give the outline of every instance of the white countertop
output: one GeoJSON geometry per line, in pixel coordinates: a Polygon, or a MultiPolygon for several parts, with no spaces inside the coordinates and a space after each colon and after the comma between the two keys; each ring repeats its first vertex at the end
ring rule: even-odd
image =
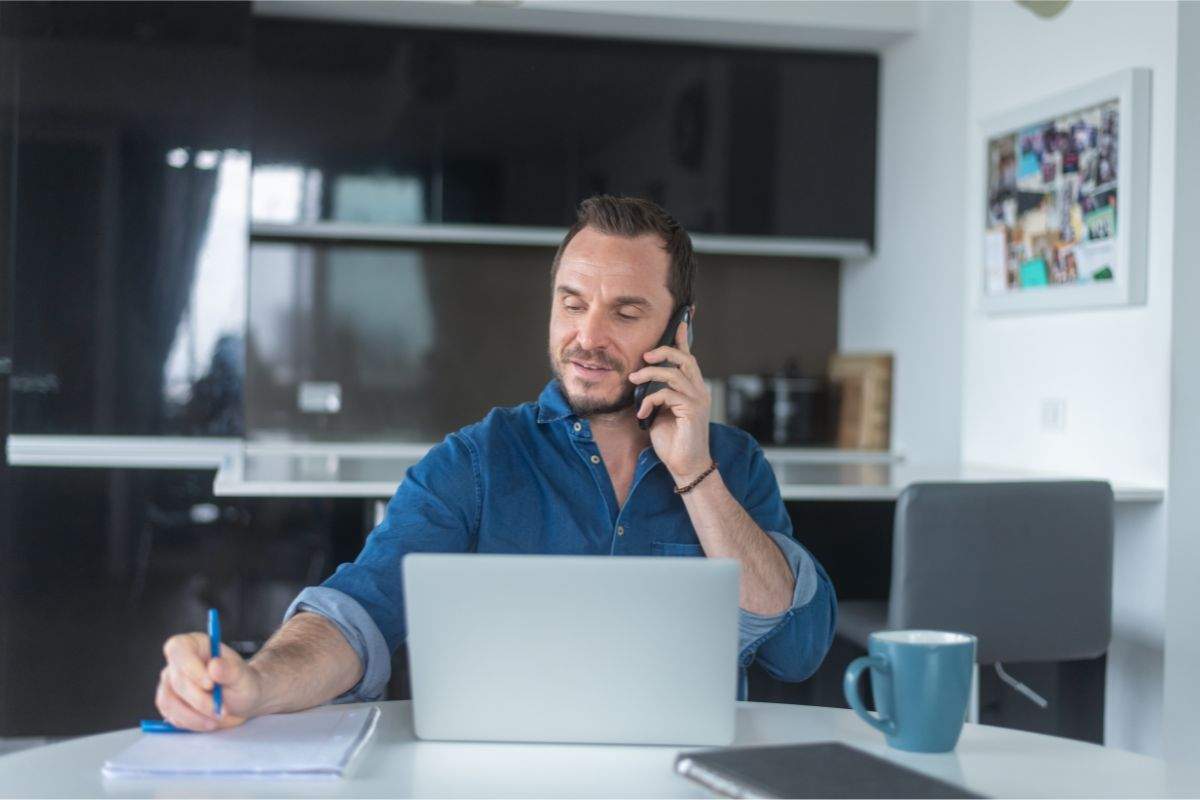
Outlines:
{"type": "MultiPolygon", "coordinates": [[[[6,442],[7,459],[11,465],[140,468],[215,468],[214,493],[219,496],[324,497],[390,498],[406,472],[433,445],[428,443],[252,442],[237,439],[10,435],[6,442]]],[[[971,464],[912,464],[897,453],[827,449],[767,447],[763,451],[774,468],[784,500],[849,501],[891,501],[913,482],[1020,481],[1083,478],[1109,480],[1108,476],[1030,471],[971,464]]],[[[1114,481],[1113,489],[1117,503],[1151,503],[1163,500],[1164,490],[1159,486],[1114,481]]]]}
{"type": "MultiPolygon", "coordinates": [[[[11,797],[542,797],[708,797],[710,792],[673,772],[675,756],[694,747],[416,741],[409,701],[379,703],[383,713],[375,733],[342,780],[312,781],[294,780],[103,779],[101,763],[143,735],[133,729],[65,741],[0,757],[0,796],[11,797]]],[[[843,743],[989,797],[1148,797],[1193,796],[1200,787],[1195,770],[1171,765],[1158,759],[1068,739],[967,723],[954,753],[916,754],[894,750],[849,710],[782,704],[739,702],[735,746],[832,741],[843,743]]]]}
{"type": "MultiPolygon", "coordinates": [[[[222,461],[213,486],[218,496],[292,496],[390,498],[409,467],[417,462],[432,445],[424,444],[371,445],[327,443],[298,444],[245,443],[238,446],[222,461]]],[[[784,500],[888,501],[896,499],[907,486],[915,482],[1020,481],[1089,478],[1105,480],[1103,476],[1067,475],[970,465],[909,464],[893,453],[790,448],[764,448],[764,454],[774,469],[784,500]]],[[[1117,483],[1113,492],[1117,502],[1157,502],[1163,498],[1162,489],[1117,483]]]]}

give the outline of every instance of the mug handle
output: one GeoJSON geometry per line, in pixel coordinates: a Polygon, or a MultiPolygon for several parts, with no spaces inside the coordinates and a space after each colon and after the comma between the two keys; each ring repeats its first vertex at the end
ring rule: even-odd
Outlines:
{"type": "Polygon", "coordinates": [[[886,676],[890,682],[891,671],[889,662],[881,655],[857,657],[848,667],[844,676],[843,687],[845,698],[857,715],[874,728],[889,736],[896,735],[896,722],[887,716],[883,708],[884,703],[877,703],[880,709],[879,717],[867,711],[859,691],[858,682],[862,672],[868,668],[874,669],[886,676]]]}

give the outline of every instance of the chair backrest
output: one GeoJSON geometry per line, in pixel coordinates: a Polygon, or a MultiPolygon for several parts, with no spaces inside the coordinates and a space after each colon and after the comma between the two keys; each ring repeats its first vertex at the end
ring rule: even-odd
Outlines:
{"type": "Polygon", "coordinates": [[[1095,657],[1107,651],[1111,635],[1113,524],[1113,496],[1109,483],[1090,481],[1049,481],[1045,482],[921,483],[910,485],[898,498],[895,517],[893,572],[888,613],[889,629],[926,628],[970,632],[979,638],[978,663],[989,664],[999,661],[1055,661],[1095,657]]]}

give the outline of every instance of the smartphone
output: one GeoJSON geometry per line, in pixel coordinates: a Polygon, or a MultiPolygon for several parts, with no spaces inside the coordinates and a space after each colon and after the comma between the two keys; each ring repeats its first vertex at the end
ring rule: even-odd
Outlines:
{"type": "MultiPolygon", "coordinates": [[[[683,322],[687,322],[687,338],[689,349],[692,345],[693,340],[692,305],[683,305],[673,313],[664,333],[656,347],[669,346],[674,345],[679,325],[683,322]]],[[[668,386],[660,381],[650,381],[636,386],[634,392],[634,408],[636,414],[646,396],[668,386]]],[[[644,430],[648,430],[656,417],[659,407],[655,406],[646,418],[638,420],[639,427],[644,430]]],[[[677,365],[668,361],[662,361],[655,366],[676,367],[677,365]]]]}

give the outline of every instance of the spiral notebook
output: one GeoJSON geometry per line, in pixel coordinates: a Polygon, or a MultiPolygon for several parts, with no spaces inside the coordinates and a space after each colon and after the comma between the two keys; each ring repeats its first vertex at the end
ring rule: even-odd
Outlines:
{"type": "Polygon", "coordinates": [[[252,719],[237,727],[210,733],[183,734],[171,733],[144,734],[133,744],[104,763],[103,775],[113,778],[223,777],[240,778],[339,778],[373,733],[380,714],[378,707],[351,707],[334,705],[297,713],[269,715],[252,719]]]}

